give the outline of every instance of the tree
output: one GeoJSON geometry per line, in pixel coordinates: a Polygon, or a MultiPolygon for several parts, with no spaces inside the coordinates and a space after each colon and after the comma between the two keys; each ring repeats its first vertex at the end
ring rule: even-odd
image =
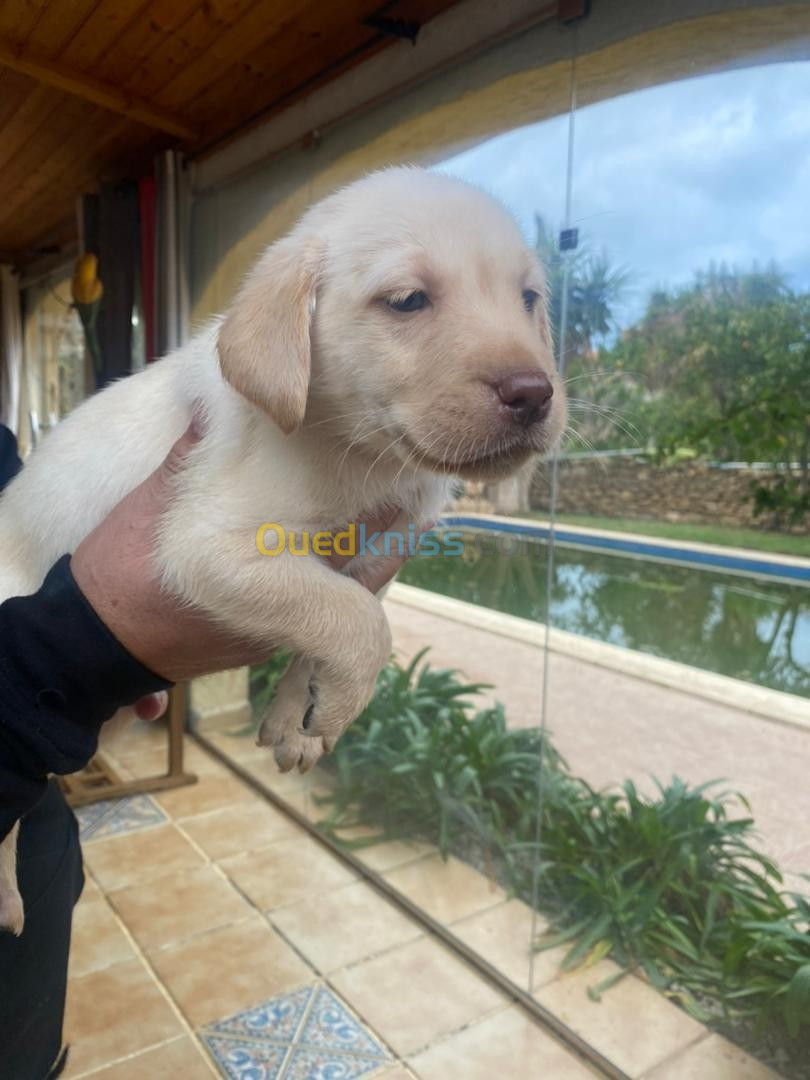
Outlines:
{"type": "MultiPolygon", "coordinates": [[[[582,240],[577,248],[565,256],[568,261],[568,297],[565,332],[565,376],[573,388],[570,395],[572,420],[570,433],[587,447],[603,448],[616,446],[617,431],[629,435],[631,444],[638,442],[634,433],[623,421],[625,410],[638,396],[633,380],[614,365],[605,379],[605,341],[616,332],[615,308],[625,292],[631,276],[625,267],[613,265],[605,252],[594,252],[587,240],[582,240]]],[[[557,236],[539,215],[535,215],[536,234],[535,249],[546,269],[550,323],[555,343],[559,347],[565,280],[565,264],[558,248],[557,236]]]]}
{"type": "Polygon", "coordinates": [[[665,454],[686,446],[720,461],[772,462],[782,473],[776,480],[753,485],[752,492],[756,507],[782,518],[798,521],[810,507],[808,460],[810,456],[810,295],[793,293],[775,266],[743,273],[716,266],[697,274],[691,284],[670,291],[660,290],[651,296],[645,314],[605,356],[606,363],[631,367],[644,373],[646,392],[642,407],[645,424],[654,435],[655,447],[665,454]]]}
{"type": "MultiPolygon", "coordinates": [[[[627,286],[630,276],[626,268],[613,266],[605,252],[594,253],[587,242],[583,240],[576,249],[568,254],[568,306],[566,324],[566,352],[576,360],[585,361],[596,356],[596,341],[607,337],[615,328],[613,310],[627,286]]],[[[546,270],[550,324],[556,342],[559,335],[564,284],[564,261],[558,248],[557,235],[551,231],[540,215],[535,215],[536,236],[535,249],[546,270]]]]}

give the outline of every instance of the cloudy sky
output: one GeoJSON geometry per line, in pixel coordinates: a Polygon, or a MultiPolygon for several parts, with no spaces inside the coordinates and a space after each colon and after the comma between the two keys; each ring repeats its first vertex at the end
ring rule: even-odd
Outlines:
{"type": "MultiPolygon", "coordinates": [[[[810,61],[767,65],[697,78],[633,93],[581,109],[576,116],[572,222],[590,243],[630,270],[632,283],[617,317],[625,324],[638,316],[652,287],[687,282],[696,270],[720,260],[740,268],[775,260],[795,289],[810,290],[810,61]]],[[[531,236],[535,210],[558,227],[563,217],[568,120],[565,116],[503,134],[443,163],[440,169],[471,180],[493,192],[511,208],[531,236]]]]}

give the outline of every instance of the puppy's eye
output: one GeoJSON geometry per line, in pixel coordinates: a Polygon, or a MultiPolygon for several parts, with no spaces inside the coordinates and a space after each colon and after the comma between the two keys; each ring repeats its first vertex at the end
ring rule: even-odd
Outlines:
{"type": "Polygon", "coordinates": [[[387,305],[394,310],[401,313],[409,313],[421,310],[425,308],[429,305],[429,300],[427,294],[421,290],[416,290],[407,294],[391,297],[386,299],[387,305]]]}
{"type": "Polygon", "coordinates": [[[522,298],[525,309],[529,313],[533,312],[539,297],[538,292],[532,289],[525,289],[522,293],[522,298]]]}

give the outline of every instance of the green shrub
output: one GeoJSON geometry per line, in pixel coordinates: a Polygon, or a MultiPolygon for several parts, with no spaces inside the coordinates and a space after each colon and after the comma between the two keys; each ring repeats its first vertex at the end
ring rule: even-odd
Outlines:
{"type": "MultiPolygon", "coordinates": [[[[537,729],[508,730],[501,705],[475,711],[473,699],[484,687],[460,682],[453,672],[429,668],[421,652],[407,668],[392,662],[381,675],[372,704],[344,735],[326,764],[336,783],[324,802],[331,808],[321,826],[333,833],[362,822],[380,830],[352,847],[403,836],[423,838],[492,872],[528,902],[534,895],[556,931],[536,944],[539,949],[570,942],[562,967],[569,969],[610,954],[628,970],[641,970],[655,986],[703,1020],[724,1018],[755,1022],[760,1030],[778,1028],[792,1038],[810,1024],[810,903],[780,891],[781,877],[775,865],[751,845],[752,819],[729,814],[734,806],[748,807],[743,799],[728,792],[710,794],[714,784],[691,788],[676,778],[650,798],[642,797],[628,780],[618,792],[599,792],[571,774],[563,759],[537,729]]],[[[608,987],[594,987],[596,997],[608,987]]]]}
{"type": "MultiPolygon", "coordinates": [[[[381,836],[421,835],[435,843],[443,854],[474,839],[502,855],[511,833],[529,828],[536,804],[538,759],[543,742],[538,729],[509,731],[501,705],[473,712],[470,699],[486,687],[461,683],[452,671],[436,670],[421,664],[424,650],[405,668],[391,662],[380,675],[372,704],[342,737],[334,754],[324,762],[337,779],[328,827],[369,820],[380,827],[381,836]]],[[[546,771],[554,772],[561,762],[558,754],[547,743],[543,757],[546,771]]]]}

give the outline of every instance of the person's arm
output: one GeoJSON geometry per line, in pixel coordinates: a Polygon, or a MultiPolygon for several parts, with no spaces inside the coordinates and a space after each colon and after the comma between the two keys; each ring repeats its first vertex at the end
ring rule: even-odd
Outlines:
{"type": "MultiPolygon", "coordinates": [[[[171,685],[197,676],[266,660],[275,643],[240,641],[163,589],[153,558],[156,529],[173,496],[174,476],[200,435],[192,426],[172,449],[163,463],[145,482],[128,494],[79,546],[72,557],[64,556],[51,570],[38,593],[0,603],[0,841],[14,822],[31,809],[45,791],[48,773],[64,774],[81,769],[94,754],[101,725],[119,708],[171,685]]],[[[365,555],[353,577],[375,594],[396,574],[405,557],[365,555]]],[[[385,531],[397,514],[393,508],[365,521],[371,531],[385,531]]],[[[349,558],[334,555],[327,561],[339,571],[349,558]]]]}
{"type": "Polygon", "coordinates": [[[131,704],[143,696],[169,687],[171,683],[145,668],[124,649],[99,618],[76,585],[67,556],[62,557],[50,571],[40,589],[34,595],[9,599],[0,605],[0,841],[7,834],[14,822],[29,812],[45,792],[49,773],[64,774],[83,768],[95,752],[101,726],[121,706],[131,704]]]}

